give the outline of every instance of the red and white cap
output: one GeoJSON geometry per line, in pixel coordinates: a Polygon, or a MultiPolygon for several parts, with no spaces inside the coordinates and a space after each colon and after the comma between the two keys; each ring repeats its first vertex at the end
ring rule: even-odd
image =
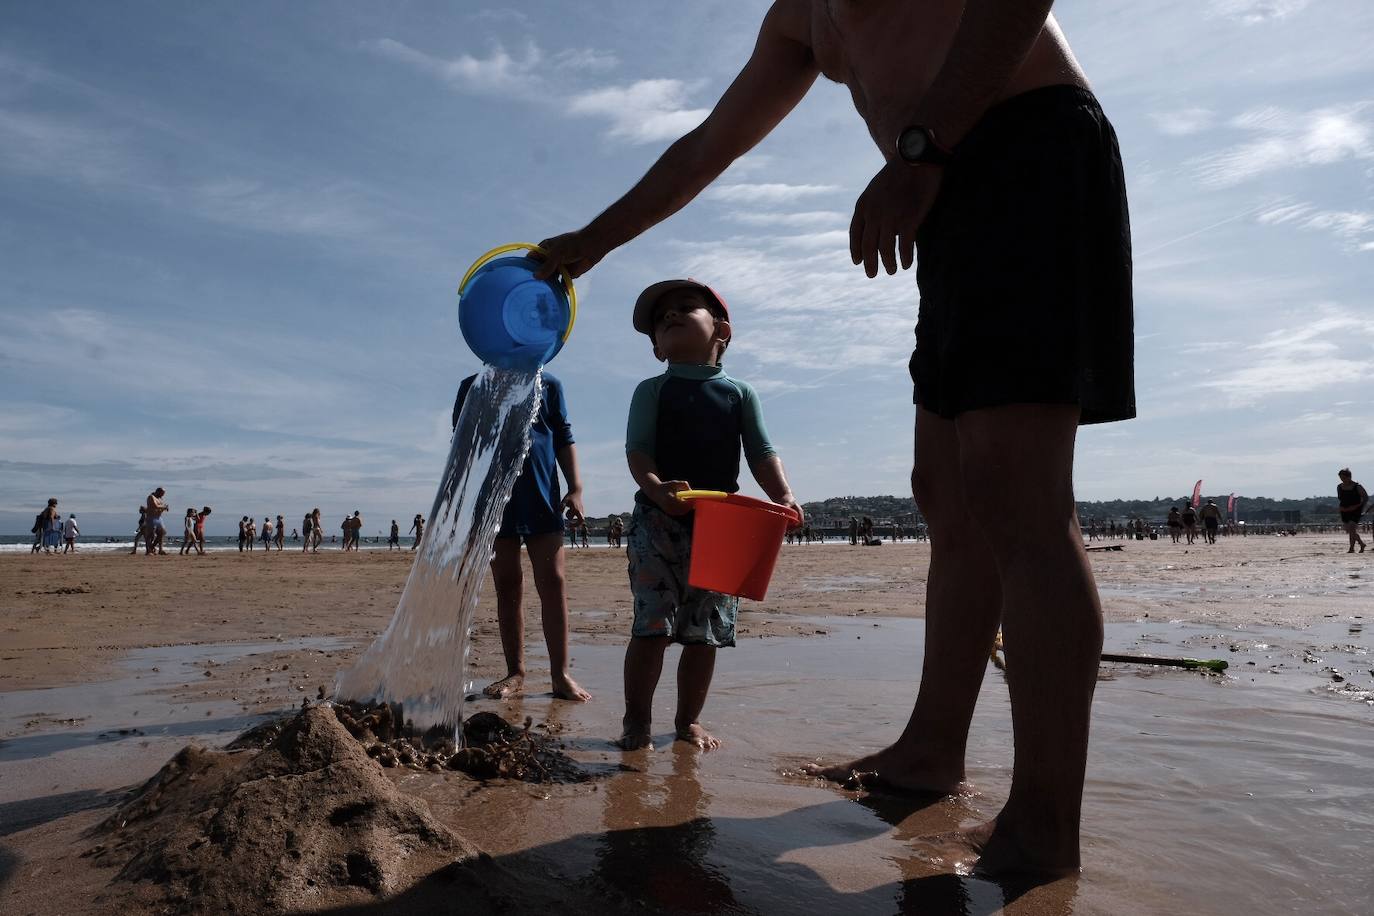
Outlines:
{"type": "Polygon", "coordinates": [[[661,281],[651,285],[641,292],[636,301],[633,312],[633,325],[636,330],[652,337],[654,308],[663,295],[673,290],[686,288],[695,290],[703,294],[709,302],[718,307],[723,319],[730,320],[729,310],[724,300],[710,287],[692,279],[688,278],[661,281]]]}

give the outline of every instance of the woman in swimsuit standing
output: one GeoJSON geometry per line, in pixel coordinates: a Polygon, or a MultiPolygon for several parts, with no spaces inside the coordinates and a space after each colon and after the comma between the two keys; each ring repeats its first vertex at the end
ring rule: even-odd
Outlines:
{"type": "Polygon", "coordinates": [[[1352,480],[1352,473],[1348,467],[1338,471],[1339,482],[1337,489],[1341,521],[1349,537],[1348,553],[1354,553],[1357,543],[1362,554],[1366,546],[1358,531],[1361,517],[1368,504],[1368,493],[1362,485],[1352,480]]]}

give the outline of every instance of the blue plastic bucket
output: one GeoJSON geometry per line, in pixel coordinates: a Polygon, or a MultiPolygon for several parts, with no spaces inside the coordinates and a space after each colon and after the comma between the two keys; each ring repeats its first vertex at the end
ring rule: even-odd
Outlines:
{"type": "Polygon", "coordinates": [[[540,263],[527,255],[509,254],[518,250],[537,251],[537,245],[517,244],[498,247],[477,260],[466,274],[459,288],[459,324],[464,341],[484,363],[504,368],[533,370],[553,359],[569,336],[576,316],[576,295],[570,278],[565,272],[560,281],[535,279],[534,274],[540,263]]]}

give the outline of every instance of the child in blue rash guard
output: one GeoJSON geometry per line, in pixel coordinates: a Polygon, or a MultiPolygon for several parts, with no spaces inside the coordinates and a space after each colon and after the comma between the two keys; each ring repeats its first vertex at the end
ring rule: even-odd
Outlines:
{"type": "MultiPolygon", "coordinates": [[[[499,630],[507,668],[506,676],[482,689],[488,698],[503,699],[523,693],[525,676],[523,582],[520,548],[522,539],[526,547],[541,608],[541,620],[549,657],[554,698],[582,702],[592,698],[570,675],[569,616],[562,540],[565,510],[576,524],[583,520],[582,487],[563,385],[553,374],[543,372],[539,411],[530,428],[530,447],[503,514],[490,565],[496,594],[499,630]],[[560,494],[558,471],[567,479],[568,493],[560,494]]],[[[453,425],[456,429],[465,399],[476,378],[475,374],[462,380],[452,412],[453,425]]],[[[417,514],[415,526],[418,545],[424,522],[417,514]]]]}
{"type": "Polygon", "coordinates": [[[632,315],[635,329],[651,337],[655,358],[669,363],[666,373],[638,384],[631,403],[626,446],[628,464],[639,488],[628,533],[629,576],[634,604],[634,621],[624,667],[626,707],[619,746],[627,750],[651,747],[651,709],[667,645],[675,641],[684,645],[678,668],[677,738],[707,751],[720,745],[699,723],[713,674],[716,648],[734,645],[738,598],[693,588],[687,582],[692,532],[691,506],[673,494],[689,488],[737,492],[741,444],[752,475],[773,501],[800,510],[789,488],[781,461],[769,442],[757,395],[750,385],[726,375],[720,364],[731,337],[728,308],[711,288],[691,280],[670,280],[652,284],[639,296],[632,315]]]}

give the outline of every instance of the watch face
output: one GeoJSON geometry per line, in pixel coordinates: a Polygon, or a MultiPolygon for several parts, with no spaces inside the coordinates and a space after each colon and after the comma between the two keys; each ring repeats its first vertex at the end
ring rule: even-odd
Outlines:
{"type": "Polygon", "coordinates": [[[902,157],[909,161],[919,160],[925,152],[928,143],[928,139],[925,133],[918,129],[908,129],[902,133],[899,139],[899,152],[902,157]]]}

